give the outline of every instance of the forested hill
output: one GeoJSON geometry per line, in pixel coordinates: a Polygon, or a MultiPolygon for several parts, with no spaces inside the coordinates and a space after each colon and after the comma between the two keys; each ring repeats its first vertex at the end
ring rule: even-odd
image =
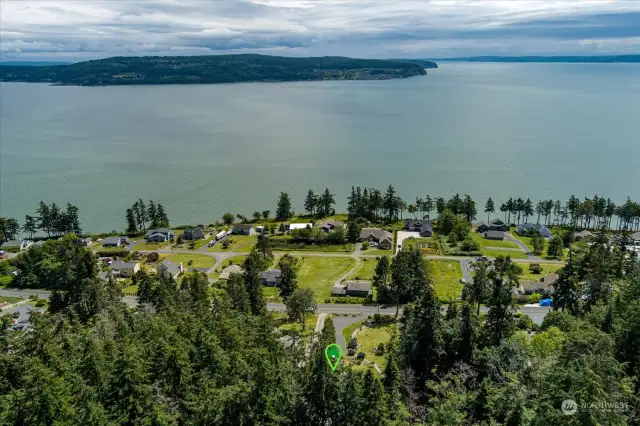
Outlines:
{"type": "Polygon", "coordinates": [[[235,55],[150,57],[117,57],[81,62],[74,64],[42,67],[24,66],[0,66],[0,81],[13,82],[44,82],[57,84],[95,86],[100,85],[160,84],[198,84],[244,82],[268,82],[326,80],[376,80],[411,77],[426,74],[425,67],[421,64],[404,61],[334,57],[293,58],[250,54],[235,55]]]}

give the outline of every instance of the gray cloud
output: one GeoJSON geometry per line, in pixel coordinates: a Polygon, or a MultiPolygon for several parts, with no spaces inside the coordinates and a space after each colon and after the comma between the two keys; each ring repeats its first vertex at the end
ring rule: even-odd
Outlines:
{"type": "Polygon", "coordinates": [[[408,56],[414,57],[501,54],[540,54],[623,53],[640,51],[640,2],[621,1],[509,2],[467,0],[433,1],[398,0],[391,2],[372,0],[226,0],[204,1],[163,0],[153,1],[14,1],[1,0],[3,4],[0,19],[0,50],[3,59],[35,58],[44,59],[82,59],[121,55],[166,54],[205,54],[239,52],[251,52],[293,55],[340,55],[378,57],[408,56]]]}

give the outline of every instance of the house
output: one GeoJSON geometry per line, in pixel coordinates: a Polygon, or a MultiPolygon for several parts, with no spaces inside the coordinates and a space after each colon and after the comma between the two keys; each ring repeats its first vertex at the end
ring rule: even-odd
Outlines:
{"type": "Polygon", "coordinates": [[[551,238],[552,236],[551,232],[544,225],[528,223],[517,225],[516,230],[517,234],[523,236],[527,236],[534,232],[543,237],[547,238],[551,238]]]}
{"type": "Polygon", "coordinates": [[[427,238],[432,237],[433,233],[433,226],[432,222],[427,220],[423,220],[405,219],[404,222],[404,229],[408,231],[419,232],[420,236],[427,238]]]}
{"type": "Polygon", "coordinates": [[[224,280],[228,280],[231,274],[240,274],[244,271],[243,270],[241,266],[237,264],[235,264],[225,267],[219,277],[219,279],[224,280]]]}
{"type": "Polygon", "coordinates": [[[285,225],[285,229],[287,229],[290,231],[292,231],[297,229],[301,229],[312,228],[313,225],[310,223],[292,223],[288,225],[285,225]]]}
{"type": "Polygon", "coordinates": [[[159,275],[163,276],[168,279],[175,279],[184,271],[182,263],[178,264],[174,264],[174,263],[168,260],[164,260],[161,264],[157,266],[156,270],[159,275]]]}
{"type": "Polygon", "coordinates": [[[640,231],[632,234],[630,238],[631,238],[632,241],[634,241],[635,245],[640,245],[640,231]]]}
{"type": "Polygon", "coordinates": [[[5,251],[8,249],[14,250],[17,249],[21,251],[26,249],[33,245],[33,241],[24,239],[26,240],[12,240],[4,242],[1,246],[5,251]]]}
{"type": "Polygon", "coordinates": [[[557,281],[559,277],[554,272],[543,277],[538,281],[524,280],[520,282],[522,290],[532,292],[553,292],[554,290],[553,286],[557,281]]]}
{"type": "Polygon", "coordinates": [[[342,296],[361,297],[365,298],[372,294],[372,285],[370,281],[345,281],[344,284],[340,284],[336,283],[333,288],[332,293],[333,296],[342,296]]]}
{"type": "Polygon", "coordinates": [[[182,235],[182,239],[186,241],[191,241],[203,239],[205,238],[205,235],[202,229],[198,227],[194,228],[185,228],[185,229],[182,235]]]}
{"type": "Polygon", "coordinates": [[[263,226],[256,226],[255,229],[256,232],[260,234],[264,234],[265,230],[265,227],[263,226]]]}
{"type": "Polygon", "coordinates": [[[489,230],[484,233],[484,238],[488,240],[504,240],[505,234],[505,232],[501,231],[495,231],[489,230]]]}
{"type": "Polygon", "coordinates": [[[91,238],[77,238],[73,240],[73,242],[74,244],[81,247],[86,247],[90,245],[92,241],[91,238]]]}
{"type": "Polygon", "coordinates": [[[0,250],[0,259],[3,259],[5,256],[5,251],[0,250]]]}
{"type": "Polygon", "coordinates": [[[174,236],[173,232],[167,228],[160,228],[156,229],[151,229],[147,231],[145,238],[148,242],[164,242],[172,240],[174,236]]]}
{"type": "Polygon", "coordinates": [[[393,244],[393,234],[387,231],[377,228],[362,228],[359,238],[359,241],[364,242],[362,241],[376,242],[380,249],[388,250],[392,248],[393,244]]]}
{"type": "Polygon", "coordinates": [[[121,239],[118,237],[106,237],[103,241],[102,246],[105,247],[120,247],[121,243],[121,239]]]}
{"type": "Polygon", "coordinates": [[[140,262],[125,262],[118,260],[109,263],[109,269],[114,276],[125,277],[130,277],[140,270],[140,262]]]}
{"type": "Polygon", "coordinates": [[[270,269],[272,270],[262,272],[261,274],[261,278],[262,282],[265,286],[272,287],[276,286],[278,283],[281,275],[281,271],[278,269],[270,269]]]}
{"type": "Polygon", "coordinates": [[[232,231],[233,234],[244,235],[253,235],[255,234],[255,230],[253,225],[251,224],[235,224],[232,231]]]}
{"type": "Polygon", "coordinates": [[[584,231],[576,232],[574,234],[574,239],[575,241],[579,241],[592,238],[593,236],[593,234],[587,230],[582,230],[584,231]]]}
{"type": "Polygon", "coordinates": [[[496,231],[509,232],[509,226],[504,222],[498,218],[495,218],[487,223],[481,223],[476,229],[477,232],[482,233],[489,231],[496,231]]]}
{"type": "Polygon", "coordinates": [[[333,219],[329,219],[317,225],[319,226],[317,227],[325,232],[329,232],[334,230],[335,228],[340,227],[344,227],[344,222],[333,219]]]}

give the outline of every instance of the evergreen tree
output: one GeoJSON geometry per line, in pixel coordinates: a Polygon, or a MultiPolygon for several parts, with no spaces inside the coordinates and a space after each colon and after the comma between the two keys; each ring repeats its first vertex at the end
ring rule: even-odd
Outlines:
{"type": "Polygon", "coordinates": [[[398,215],[398,205],[395,190],[391,184],[388,188],[383,200],[383,209],[386,215],[386,217],[389,222],[397,219],[398,215]]]}
{"type": "Polygon", "coordinates": [[[156,206],[153,200],[149,200],[147,211],[147,215],[151,223],[150,222],[150,227],[153,228],[158,228],[159,226],[159,216],[157,212],[156,206]]]}
{"type": "Polygon", "coordinates": [[[50,238],[52,229],[52,220],[49,206],[41,200],[38,208],[36,211],[37,216],[36,217],[37,225],[38,229],[43,230],[50,238]]]}
{"type": "Polygon", "coordinates": [[[356,243],[360,237],[361,227],[357,222],[352,220],[347,223],[347,240],[351,243],[356,243]]]}
{"type": "Polygon", "coordinates": [[[293,215],[290,198],[288,194],[284,192],[281,192],[277,203],[276,216],[276,220],[280,221],[290,219],[293,215]]]}
{"type": "Polygon", "coordinates": [[[242,275],[238,274],[231,274],[227,281],[226,290],[227,295],[231,303],[232,308],[240,312],[248,313],[250,309],[250,305],[249,298],[242,275]]]}
{"type": "Polygon", "coordinates": [[[477,306],[477,313],[479,316],[481,303],[485,300],[489,287],[489,273],[488,275],[490,265],[489,262],[476,262],[474,265],[474,274],[473,279],[467,286],[464,290],[468,302],[477,306]]]}
{"type": "Polygon", "coordinates": [[[37,224],[36,220],[33,216],[27,215],[25,215],[25,221],[22,227],[22,231],[29,234],[29,236],[32,240],[34,233],[38,232],[37,231],[37,224]]]}
{"type": "Polygon", "coordinates": [[[547,249],[547,255],[552,258],[561,258],[563,255],[563,241],[561,237],[556,235],[549,242],[547,249]]]}
{"type": "Polygon", "coordinates": [[[278,284],[281,298],[286,301],[289,296],[297,289],[297,275],[296,260],[288,254],[285,254],[280,260],[278,266],[281,273],[278,284]]]}
{"type": "Polygon", "coordinates": [[[134,211],[132,208],[130,208],[126,210],[127,232],[127,233],[132,234],[134,234],[138,232],[137,226],[137,222],[134,211]]]}
{"type": "Polygon", "coordinates": [[[491,289],[486,304],[489,309],[484,326],[485,344],[495,346],[499,345],[502,340],[509,337],[515,330],[515,323],[514,316],[516,312],[512,297],[512,290],[519,286],[518,281],[519,267],[508,258],[498,257],[493,263],[493,268],[489,272],[489,276],[491,289]]]}
{"type": "Polygon", "coordinates": [[[387,256],[382,256],[379,260],[376,266],[374,275],[373,280],[373,284],[377,289],[378,301],[385,300],[388,296],[388,285],[391,274],[390,262],[387,256]]]}
{"type": "Polygon", "coordinates": [[[169,219],[164,208],[162,204],[157,204],[156,210],[157,212],[157,226],[163,228],[168,228],[170,225],[169,219]]]}
{"type": "Polygon", "coordinates": [[[578,275],[574,263],[570,261],[566,266],[559,270],[558,275],[558,280],[553,284],[554,290],[554,296],[552,302],[554,310],[559,310],[564,311],[566,308],[571,315],[576,315],[579,311],[579,302],[580,292],[578,275]]]}
{"type": "Polygon", "coordinates": [[[261,273],[264,268],[264,263],[255,247],[254,248],[244,262],[243,267],[244,272],[243,274],[245,286],[247,291],[250,308],[250,312],[254,315],[260,315],[264,312],[265,304],[262,290],[261,273]]]}
{"type": "Polygon", "coordinates": [[[487,213],[487,220],[489,223],[490,219],[490,214],[495,212],[495,208],[493,200],[492,200],[490,196],[485,205],[485,209],[484,212],[487,213]]]}
{"type": "Polygon", "coordinates": [[[382,425],[386,424],[387,412],[387,405],[383,386],[376,373],[375,375],[370,367],[365,374],[363,386],[363,404],[361,407],[361,413],[360,418],[364,425],[382,425]]]}
{"type": "Polygon", "coordinates": [[[256,248],[262,255],[264,261],[266,262],[266,260],[273,257],[270,242],[268,237],[263,233],[259,233],[257,239],[256,248]]]}

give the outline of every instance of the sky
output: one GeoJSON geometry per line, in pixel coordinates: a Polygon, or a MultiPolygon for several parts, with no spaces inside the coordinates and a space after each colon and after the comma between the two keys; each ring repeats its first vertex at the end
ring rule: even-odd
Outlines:
{"type": "Polygon", "coordinates": [[[114,56],[149,55],[191,55],[237,53],[258,53],[289,56],[320,56],[331,55],[388,58],[434,58],[487,55],[521,56],[526,55],[592,55],[640,53],[640,0],[525,1],[437,0],[219,0],[193,1],[171,0],[106,0],[38,1],[0,0],[0,60],[53,60],[76,61],[114,56]]]}

